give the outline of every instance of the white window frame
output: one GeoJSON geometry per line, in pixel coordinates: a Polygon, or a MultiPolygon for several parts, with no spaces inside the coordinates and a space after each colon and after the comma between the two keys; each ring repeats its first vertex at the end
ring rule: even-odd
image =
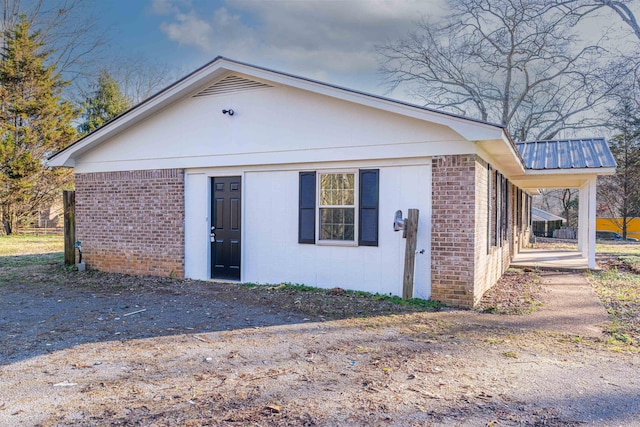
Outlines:
{"type": "Polygon", "coordinates": [[[317,170],[316,173],[316,222],[315,226],[316,244],[319,245],[346,246],[358,246],[359,237],[358,233],[359,227],[359,169],[341,169],[339,170],[317,170]],[[321,226],[320,228],[321,218],[320,208],[351,208],[352,206],[354,210],[354,240],[328,240],[320,238],[321,226]],[[322,175],[329,175],[332,174],[354,174],[354,205],[329,205],[325,206],[320,204],[320,193],[321,189],[322,175]]]}

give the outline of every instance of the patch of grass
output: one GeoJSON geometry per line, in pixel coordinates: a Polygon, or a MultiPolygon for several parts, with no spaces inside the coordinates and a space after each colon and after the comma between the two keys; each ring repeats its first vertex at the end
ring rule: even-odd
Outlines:
{"type": "MultiPolygon", "coordinates": [[[[367,294],[377,300],[382,300],[390,302],[394,304],[400,305],[407,306],[419,307],[427,309],[431,311],[436,311],[445,306],[445,305],[438,301],[434,300],[426,300],[418,298],[404,299],[398,296],[389,295],[373,294],[367,294]]],[[[366,291],[361,293],[364,295],[367,295],[366,291]]]]}
{"type": "Polygon", "coordinates": [[[428,311],[437,311],[445,306],[441,302],[433,300],[426,300],[418,298],[404,299],[398,296],[380,294],[354,290],[345,290],[341,288],[325,289],[300,284],[284,283],[273,285],[259,285],[255,283],[243,283],[242,285],[246,287],[264,289],[270,291],[296,292],[318,294],[330,296],[343,296],[381,302],[404,307],[413,307],[428,311]]]}
{"type": "MultiPolygon", "coordinates": [[[[596,253],[601,254],[629,255],[636,256],[640,256],[640,243],[636,242],[608,241],[598,241],[596,244],[596,253]]],[[[558,239],[546,238],[537,238],[535,245],[535,249],[544,249],[567,250],[577,251],[577,241],[570,241],[558,239]]]]}
{"type": "Polygon", "coordinates": [[[299,284],[283,283],[284,289],[288,289],[300,292],[326,292],[326,290],[310,286],[299,284]]]}
{"type": "Polygon", "coordinates": [[[640,243],[620,242],[609,242],[605,243],[596,243],[596,253],[606,253],[610,254],[623,255],[640,256],[640,243]]]}
{"type": "Polygon", "coordinates": [[[515,359],[519,358],[519,354],[517,352],[513,351],[506,351],[502,353],[503,356],[509,358],[515,358],[515,359]]]}
{"type": "Polygon", "coordinates": [[[0,236],[0,257],[24,255],[43,254],[61,252],[64,250],[64,243],[63,236],[59,235],[37,235],[17,234],[8,236],[0,236]]]}
{"type": "Polygon", "coordinates": [[[631,268],[630,262],[637,262],[639,257],[626,255],[617,257],[621,267],[615,266],[609,266],[601,272],[592,272],[587,276],[594,289],[611,317],[613,325],[607,332],[609,336],[609,343],[615,345],[640,346],[640,274],[632,272],[639,270],[631,268]]]}
{"type": "Polygon", "coordinates": [[[0,267],[10,268],[11,267],[22,267],[32,265],[36,265],[56,263],[62,263],[64,260],[64,256],[62,252],[56,252],[52,253],[48,253],[28,255],[8,256],[0,256],[0,267]]]}

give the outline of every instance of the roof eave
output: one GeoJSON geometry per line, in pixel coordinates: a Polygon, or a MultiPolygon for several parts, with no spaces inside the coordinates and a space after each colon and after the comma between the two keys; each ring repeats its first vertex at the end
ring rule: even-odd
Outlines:
{"type": "Polygon", "coordinates": [[[487,140],[473,141],[478,144],[482,151],[488,155],[488,160],[492,160],[492,166],[497,168],[508,176],[517,175],[521,175],[525,173],[524,163],[507,132],[503,129],[500,137],[492,140],[487,140]]]}

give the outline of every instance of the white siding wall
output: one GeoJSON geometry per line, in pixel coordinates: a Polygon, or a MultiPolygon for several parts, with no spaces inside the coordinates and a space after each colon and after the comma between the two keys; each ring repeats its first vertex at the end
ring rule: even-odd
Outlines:
{"type": "Polygon", "coordinates": [[[271,88],[216,96],[193,98],[189,97],[159,112],[126,131],[112,137],[107,144],[102,144],[80,156],[76,161],[75,172],[80,173],[104,171],[173,168],[228,167],[243,165],[257,165],[338,161],[354,159],[389,159],[475,152],[475,146],[447,127],[288,87],[271,88]],[[220,110],[230,108],[235,110],[234,116],[223,115],[220,110]]]}
{"type": "Polygon", "coordinates": [[[203,172],[185,174],[185,277],[200,280],[207,280],[209,277],[209,242],[207,233],[209,229],[210,191],[209,177],[203,172]]]}
{"type": "MultiPolygon", "coordinates": [[[[425,249],[425,253],[417,255],[416,264],[414,296],[427,299],[430,295],[430,262],[431,170],[430,162],[423,160],[424,164],[419,165],[389,166],[354,164],[353,168],[378,167],[380,171],[379,247],[350,247],[298,244],[298,171],[303,170],[319,170],[338,167],[344,169],[345,165],[327,164],[288,170],[235,171],[236,175],[243,175],[243,242],[242,281],[262,283],[290,282],[328,288],[335,287],[398,295],[402,294],[405,242],[401,232],[394,232],[392,227],[395,210],[401,209],[406,218],[408,208],[418,208],[420,212],[418,250],[425,249]]],[[[204,279],[208,277],[208,176],[234,175],[234,171],[211,170],[204,174],[187,174],[186,209],[186,275],[191,278],[204,279]]]]}

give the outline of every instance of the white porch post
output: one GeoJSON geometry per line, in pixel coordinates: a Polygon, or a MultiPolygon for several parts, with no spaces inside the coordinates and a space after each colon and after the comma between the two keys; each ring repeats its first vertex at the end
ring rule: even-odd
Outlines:
{"type": "Polygon", "coordinates": [[[591,177],[579,190],[579,194],[578,249],[584,258],[587,258],[588,264],[588,268],[592,269],[596,268],[595,257],[596,205],[596,187],[597,177],[591,177]]]}
{"type": "Polygon", "coordinates": [[[578,213],[579,217],[578,222],[578,233],[577,237],[578,241],[578,251],[582,253],[582,257],[587,257],[587,249],[588,245],[587,242],[588,236],[586,233],[588,225],[587,219],[588,205],[588,193],[587,191],[588,183],[582,186],[579,190],[579,208],[578,213]]]}
{"type": "Polygon", "coordinates": [[[592,177],[588,183],[588,228],[588,240],[587,238],[588,246],[588,266],[591,270],[596,268],[595,253],[596,231],[596,197],[597,177],[592,177]]]}

